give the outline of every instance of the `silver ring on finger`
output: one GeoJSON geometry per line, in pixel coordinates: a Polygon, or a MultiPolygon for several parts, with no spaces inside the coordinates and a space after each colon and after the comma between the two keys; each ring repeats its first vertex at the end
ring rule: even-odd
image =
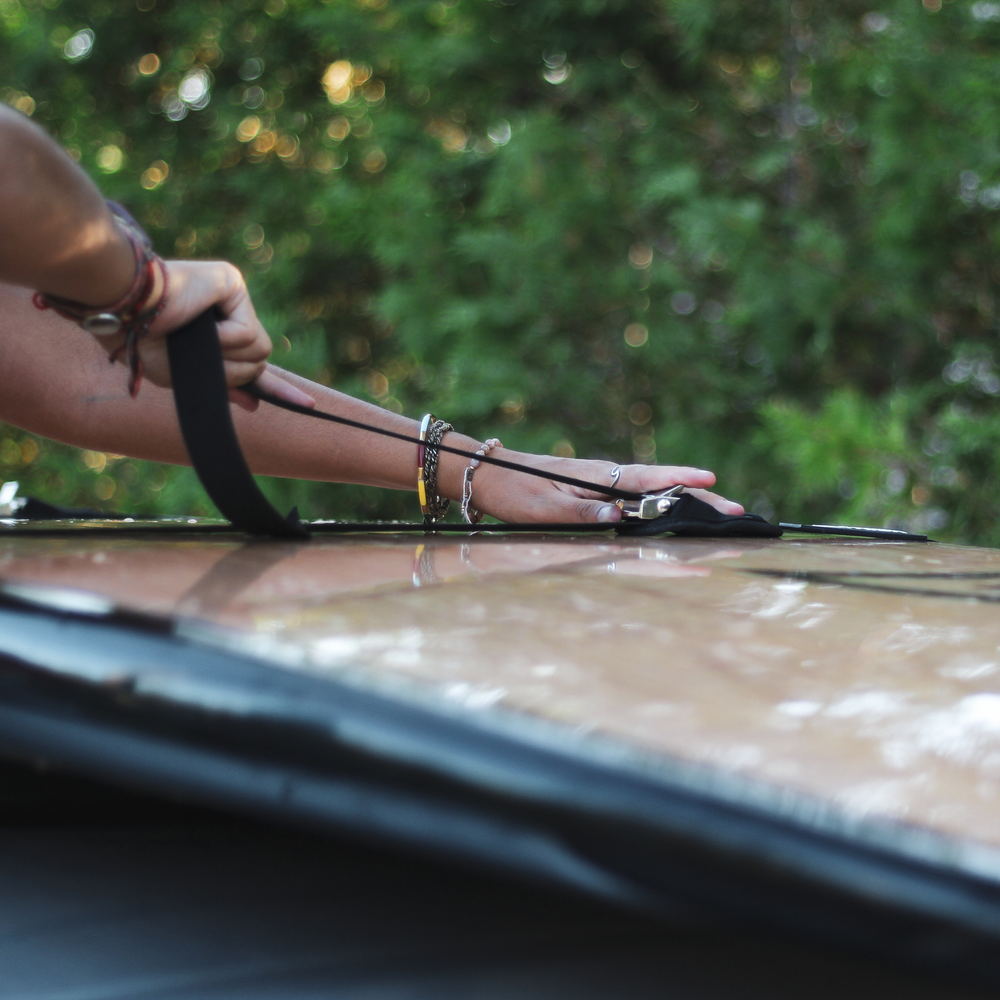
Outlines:
{"type": "Polygon", "coordinates": [[[612,488],[615,488],[622,473],[622,468],[619,466],[615,466],[610,472],[610,484],[612,488]]]}

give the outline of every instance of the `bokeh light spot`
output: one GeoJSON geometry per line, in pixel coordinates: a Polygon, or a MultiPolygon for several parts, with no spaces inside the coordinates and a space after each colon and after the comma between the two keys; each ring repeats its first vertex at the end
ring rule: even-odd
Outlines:
{"type": "Polygon", "coordinates": [[[652,416],[652,409],[646,402],[640,401],[633,404],[628,411],[629,420],[634,424],[638,426],[644,425],[648,423],[652,416]]]}
{"type": "Polygon", "coordinates": [[[147,190],[154,190],[168,178],[170,169],[167,163],[162,160],[157,160],[146,169],[141,176],[140,181],[141,186],[147,190]]]}
{"type": "Polygon", "coordinates": [[[81,458],[85,466],[90,470],[96,473],[102,473],[107,465],[107,456],[105,453],[86,450],[81,453],[81,458]]]}
{"type": "Polygon", "coordinates": [[[241,142],[249,142],[255,138],[260,130],[261,124],[260,119],[256,116],[251,115],[242,120],[236,130],[236,138],[241,142]]]}
{"type": "Polygon", "coordinates": [[[95,41],[95,33],[89,29],[82,29],[71,36],[66,42],[63,48],[64,57],[71,62],[78,62],[90,55],[95,41]]]}
{"type": "Polygon", "coordinates": [[[366,171],[370,173],[377,173],[383,170],[386,164],[386,155],[381,149],[377,148],[370,151],[365,157],[363,161],[363,166],[366,171]]]}
{"type": "Polygon", "coordinates": [[[322,78],[322,85],[330,102],[337,105],[346,103],[353,94],[352,77],[354,68],[349,60],[337,60],[328,66],[322,78]]]}
{"type": "Polygon", "coordinates": [[[648,244],[642,243],[635,243],[629,250],[628,256],[631,266],[637,269],[645,269],[651,266],[653,255],[653,250],[648,244]]]}
{"type": "Polygon", "coordinates": [[[102,475],[97,478],[94,484],[93,489],[95,496],[102,501],[110,500],[114,496],[116,489],[116,483],[110,476],[102,475]]]}
{"type": "Polygon", "coordinates": [[[671,307],[676,314],[680,315],[690,315],[697,307],[697,301],[691,293],[687,292],[678,292],[671,297],[671,307]]]}
{"type": "Polygon", "coordinates": [[[387,396],[389,392],[389,384],[388,380],[384,374],[377,370],[373,370],[369,374],[366,380],[367,387],[370,394],[375,398],[383,398],[387,396]]]}
{"type": "Polygon", "coordinates": [[[648,337],[648,330],[644,325],[637,323],[632,323],[627,326],[624,332],[624,339],[627,344],[632,347],[640,347],[647,343],[648,337]]]}
{"type": "Polygon", "coordinates": [[[245,246],[249,249],[255,249],[259,247],[263,244],[265,235],[263,228],[258,224],[252,223],[243,230],[243,239],[245,246]]]}
{"type": "Polygon", "coordinates": [[[285,161],[292,161],[298,156],[299,150],[299,142],[297,138],[288,134],[280,136],[275,145],[275,151],[280,158],[285,161]]]}
{"type": "Polygon", "coordinates": [[[329,137],[337,141],[341,141],[349,135],[351,130],[351,125],[348,119],[342,116],[337,116],[330,121],[327,126],[326,133],[329,137]]]}
{"type": "Polygon", "coordinates": [[[121,169],[124,159],[121,149],[117,145],[109,144],[100,148],[96,156],[96,162],[99,168],[105,173],[109,174],[114,173],[121,169]]]}

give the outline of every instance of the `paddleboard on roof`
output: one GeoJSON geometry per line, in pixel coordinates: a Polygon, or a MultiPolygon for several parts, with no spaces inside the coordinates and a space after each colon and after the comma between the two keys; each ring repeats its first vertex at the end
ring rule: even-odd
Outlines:
{"type": "Polygon", "coordinates": [[[0,745],[112,780],[355,832],[559,882],[646,909],[720,912],[904,952],[925,949],[930,936],[987,970],[1000,932],[1000,618],[1000,552],[965,547],[816,539],[788,541],[549,536],[433,537],[342,535],[302,543],[252,541],[224,533],[152,537],[131,525],[98,534],[15,525],[1,535],[0,745]]]}

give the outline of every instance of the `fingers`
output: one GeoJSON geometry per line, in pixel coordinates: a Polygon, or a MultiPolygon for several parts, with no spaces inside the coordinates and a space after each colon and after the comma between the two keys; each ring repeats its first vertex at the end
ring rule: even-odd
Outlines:
{"type": "Polygon", "coordinates": [[[689,467],[631,465],[622,467],[622,472],[617,484],[622,489],[643,493],[656,493],[677,485],[685,486],[687,492],[710,504],[722,513],[729,515],[739,515],[745,513],[744,506],[704,489],[715,484],[716,476],[711,471],[689,467]]]}
{"type": "Polygon", "coordinates": [[[710,504],[722,513],[728,515],[740,515],[745,513],[745,508],[740,504],[729,500],[721,496],[711,492],[699,489],[692,489],[687,491],[705,502],[710,504]]]}
{"type": "Polygon", "coordinates": [[[281,377],[270,369],[265,368],[264,372],[256,379],[257,384],[261,389],[286,401],[310,408],[315,407],[315,400],[309,395],[281,377]]]}
{"type": "MultiPolygon", "coordinates": [[[[483,501],[478,508],[503,520],[541,523],[616,523],[622,519],[622,512],[599,488],[591,492],[552,481],[545,481],[486,467],[479,474],[478,485],[483,501]]],[[[659,493],[678,485],[726,515],[744,514],[743,506],[703,488],[714,484],[716,476],[711,471],[692,467],[631,465],[622,467],[616,485],[621,489],[637,493],[659,493]]],[[[562,474],[596,483],[610,482],[612,466],[608,463],[565,459],[554,460],[535,456],[510,453],[511,459],[540,468],[549,468],[562,474]]]]}
{"type": "Polygon", "coordinates": [[[556,523],[606,523],[610,525],[619,522],[622,517],[621,511],[615,504],[600,500],[582,499],[554,488],[544,508],[533,520],[556,523]]]}
{"type": "Polygon", "coordinates": [[[218,325],[220,342],[225,360],[261,364],[271,352],[271,341],[256,315],[252,301],[241,273],[236,267],[224,261],[168,261],[166,265],[169,279],[166,301],[163,311],[153,323],[150,336],[155,339],[163,337],[213,306],[222,318],[218,325]]]}
{"type": "Polygon", "coordinates": [[[692,467],[630,465],[621,467],[622,473],[617,484],[619,488],[634,492],[647,493],[658,492],[679,485],[691,488],[707,488],[715,484],[716,476],[711,471],[692,467]]]}
{"type": "Polygon", "coordinates": [[[314,408],[316,400],[266,367],[256,379],[251,380],[233,381],[240,378],[242,370],[240,366],[227,364],[227,383],[229,387],[229,399],[235,404],[248,411],[252,412],[257,409],[260,400],[241,389],[253,380],[258,387],[272,395],[303,407],[314,408]],[[229,376],[231,367],[233,374],[229,376]]]}
{"type": "Polygon", "coordinates": [[[265,361],[251,362],[228,359],[224,357],[224,366],[226,378],[226,384],[231,388],[238,388],[256,380],[266,371],[265,361]]]}
{"type": "Polygon", "coordinates": [[[218,322],[219,341],[224,357],[230,360],[257,363],[265,361],[270,355],[272,348],[271,340],[259,323],[252,327],[248,327],[230,320],[218,322]]]}

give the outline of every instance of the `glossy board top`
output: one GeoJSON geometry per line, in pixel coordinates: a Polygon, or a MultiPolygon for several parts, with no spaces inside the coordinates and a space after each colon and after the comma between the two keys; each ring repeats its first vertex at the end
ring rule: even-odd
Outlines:
{"type": "Polygon", "coordinates": [[[208,624],[256,655],[315,676],[347,676],[406,695],[413,691],[471,713],[525,712],[581,733],[600,735],[647,754],[701,764],[831,803],[847,815],[899,820],[1000,847],[1000,551],[968,547],[815,538],[749,541],[666,538],[630,540],[605,536],[467,536],[340,535],[304,543],[249,541],[227,534],[151,537],[124,525],[110,536],[82,531],[57,538],[15,529],[0,535],[0,577],[9,587],[61,588],[105,598],[122,608],[208,624]]]}

